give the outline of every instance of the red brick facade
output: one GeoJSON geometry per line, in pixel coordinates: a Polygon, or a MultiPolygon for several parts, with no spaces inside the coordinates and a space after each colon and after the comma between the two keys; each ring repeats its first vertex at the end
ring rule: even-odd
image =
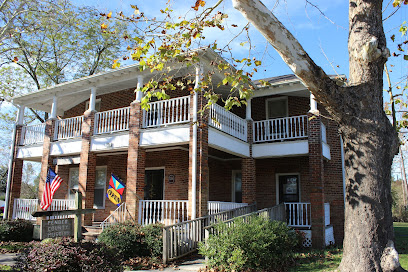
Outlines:
{"type": "MultiPolygon", "coordinates": [[[[336,124],[326,118],[319,116],[309,119],[309,154],[304,156],[254,159],[251,154],[247,159],[224,153],[208,146],[208,112],[198,116],[197,131],[197,166],[196,217],[206,214],[208,201],[232,201],[232,177],[234,171],[242,171],[242,198],[245,203],[256,203],[259,209],[277,205],[277,177],[281,174],[298,174],[300,181],[300,202],[311,202],[313,241],[314,245],[324,245],[324,203],[329,201],[331,210],[331,223],[334,227],[336,242],[341,242],[343,237],[343,221],[344,215],[342,166],[341,161],[341,146],[336,124]],[[324,159],[322,155],[320,121],[326,125],[327,133],[327,142],[331,150],[331,160],[324,159]]],[[[120,178],[126,186],[124,200],[133,218],[138,219],[139,202],[144,196],[146,169],[164,169],[164,200],[189,200],[189,210],[191,214],[192,192],[192,145],[193,125],[190,124],[190,142],[175,146],[160,146],[150,149],[140,146],[142,111],[139,102],[133,102],[135,97],[134,88],[103,95],[99,95],[101,111],[130,106],[129,135],[129,150],[110,151],[112,153],[90,153],[90,145],[94,116],[94,112],[86,112],[83,124],[82,148],[80,156],[80,164],[72,165],[58,165],[54,168],[64,181],[54,198],[68,198],[70,168],[79,168],[79,188],[84,196],[84,208],[92,208],[94,203],[95,177],[97,166],[107,166],[106,185],[107,190],[111,172],[120,178]],[[169,176],[175,179],[170,183],[169,176]]],[[[52,165],[52,159],[50,155],[50,148],[53,137],[53,121],[49,120],[47,124],[43,152],[39,197],[41,197],[48,167],[52,165]]],[[[288,108],[289,116],[306,115],[310,108],[308,97],[288,96],[288,108]]],[[[283,96],[267,96],[252,98],[252,117],[254,121],[266,119],[266,99],[283,96]]],[[[103,220],[118,207],[105,198],[105,207],[94,214],[85,216],[85,224],[103,220]]],[[[22,161],[16,161],[12,189],[12,200],[20,195],[22,161]]],[[[64,118],[78,116],[84,114],[86,100],[64,113],[64,118]]],[[[248,139],[251,146],[252,140],[252,128],[253,120],[248,120],[248,139]]],[[[245,108],[238,108],[233,111],[245,119],[245,108]]],[[[179,90],[171,96],[184,96],[188,94],[188,90],[179,90]]],[[[198,100],[199,108],[206,102],[201,93],[198,100]]],[[[192,118],[193,95],[191,96],[190,113],[192,118]]]]}

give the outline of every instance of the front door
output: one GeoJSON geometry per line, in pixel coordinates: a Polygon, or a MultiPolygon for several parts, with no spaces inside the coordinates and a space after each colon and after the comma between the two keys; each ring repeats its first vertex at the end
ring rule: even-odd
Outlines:
{"type": "Polygon", "coordinates": [[[293,174],[291,175],[280,175],[278,176],[279,188],[279,203],[286,202],[299,202],[300,199],[299,194],[299,175],[293,174]]]}
{"type": "Polygon", "coordinates": [[[160,169],[158,170],[146,170],[145,173],[145,179],[144,198],[146,200],[163,200],[164,182],[164,169],[160,169]]]}

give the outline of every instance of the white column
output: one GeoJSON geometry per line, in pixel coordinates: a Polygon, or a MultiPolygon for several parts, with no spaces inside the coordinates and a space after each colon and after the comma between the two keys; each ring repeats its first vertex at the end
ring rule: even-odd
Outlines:
{"type": "MultiPolygon", "coordinates": [[[[197,197],[197,141],[197,123],[198,101],[198,93],[195,91],[194,95],[193,104],[193,141],[192,168],[192,213],[191,219],[196,219],[197,197]]],[[[201,66],[197,66],[196,69],[195,85],[194,88],[196,91],[199,87],[200,78],[201,70],[201,66]]]]}
{"type": "Polygon", "coordinates": [[[317,101],[316,101],[314,96],[311,92],[310,95],[310,112],[317,112],[318,110],[317,105],[317,101]]]}
{"type": "Polygon", "coordinates": [[[143,86],[143,76],[139,75],[138,78],[137,86],[136,91],[136,100],[134,101],[141,102],[142,98],[143,98],[143,94],[142,90],[143,86]]]}
{"type": "Polygon", "coordinates": [[[250,98],[251,99],[247,99],[246,112],[246,120],[252,120],[251,113],[251,103],[252,99],[250,98]]]}
{"type": "Polygon", "coordinates": [[[51,109],[51,112],[50,119],[56,119],[57,117],[57,98],[54,94],[53,99],[52,105],[51,109]]]}
{"type": "Polygon", "coordinates": [[[89,106],[89,110],[91,111],[95,111],[96,97],[96,89],[97,88],[93,87],[91,89],[90,97],[89,106]]]}
{"type": "Polygon", "coordinates": [[[18,108],[18,110],[16,122],[17,125],[23,125],[24,123],[24,118],[25,106],[20,105],[18,108]]]}

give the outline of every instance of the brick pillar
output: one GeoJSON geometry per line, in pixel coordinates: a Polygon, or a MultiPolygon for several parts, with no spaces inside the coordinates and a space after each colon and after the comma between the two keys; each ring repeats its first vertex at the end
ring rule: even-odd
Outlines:
{"type": "MultiPolygon", "coordinates": [[[[196,217],[206,216],[208,211],[209,189],[209,177],[208,154],[208,109],[202,114],[198,113],[197,120],[197,124],[192,124],[190,127],[189,159],[189,176],[188,199],[189,217],[191,218],[193,208],[192,205],[194,200],[196,203],[196,217]],[[193,199],[193,190],[192,186],[193,182],[193,126],[197,126],[197,164],[196,171],[197,169],[196,192],[196,199],[193,199]]],[[[201,109],[207,102],[202,93],[198,93],[198,103],[197,108],[201,109]]],[[[192,94],[190,105],[190,120],[193,120],[193,105],[194,97],[192,94]]]]}
{"type": "Polygon", "coordinates": [[[247,140],[250,146],[250,156],[247,158],[243,158],[241,163],[242,171],[242,202],[251,204],[256,203],[256,167],[255,160],[252,156],[252,152],[253,132],[252,128],[253,122],[252,120],[247,120],[247,140]]]}
{"type": "Polygon", "coordinates": [[[140,102],[135,101],[130,104],[129,136],[128,160],[127,165],[126,199],[127,207],[134,220],[138,220],[139,200],[143,200],[144,196],[145,178],[145,164],[146,154],[145,149],[140,147],[140,131],[142,123],[142,111],[140,102]]]}
{"type": "Polygon", "coordinates": [[[309,182],[311,190],[310,196],[311,206],[312,244],[314,248],[325,248],[325,231],[324,208],[324,179],[323,181],[324,174],[322,150],[321,129],[321,118],[319,112],[309,112],[308,115],[309,122],[308,131],[309,159],[309,174],[310,178],[309,182]]]}
{"type": "MultiPolygon", "coordinates": [[[[43,152],[41,162],[41,167],[39,184],[38,197],[39,202],[40,204],[44,188],[48,173],[48,168],[53,168],[53,164],[51,154],[50,156],[51,147],[51,143],[52,143],[54,139],[55,119],[48,119],[45,123],[45,132],[43,144],[43,152]]],[[[38,209],[40,209],[39,207],[38,205],[38,209]]]]}
{"type": "MultiPolygon", "coordinates": [[[[84,114],[84,117],[82,125],[82,141],[80,158],[79,171],[79,182],[78,186],[79,190],[83,197],[83,208],[88,209],[93,208],[94,200],[94,190],[96,174],[96,155],[90,151],[91,142],[91,138],[93,134],[94,122],[95,111],[86,110],[84,114]]],[[[83,225],[92,225],[92,214],[87,214],[83,216],[83,225]]]]}
{"type": "Polygon", "coordinates": [[[17,124],[16,129],[16,134],[14,148],[13,153],[14,151],[14,159],[12,162],[12,169],[10,188],[10,192],[8,210],[8,219],[12,218],[14,203],[15,199],[20,197],[21,189],[22,176],[23,164],[23,160],[17,158],[17,154],[19,143],[20,143],[22,126],[17,124]]]}

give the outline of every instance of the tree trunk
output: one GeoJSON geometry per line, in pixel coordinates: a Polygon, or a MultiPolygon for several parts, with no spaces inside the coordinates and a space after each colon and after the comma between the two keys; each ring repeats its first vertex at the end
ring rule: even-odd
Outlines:
{"type": "Polygon", "coordinates": [[[383,66],[389,56],[382,24],[382,0],[351,0],[349,6],[349,39],[348,44],[350,68],[349,86],[339,87],[310,58],[296,39],[259,0],[232,0],[234,7],[242,13],[260,32],[277,51],[292,70],[302,81],[339,124],[345,148],[346,188],[345,221],[345,235],[343,257],[340,267],[341,271],[359,272],[370,271],[403,271],[398,262],[398,255],[393,244],[394,236],[391,212],[391,168],[392,160],[398,149],[398,140],[396,132],[383,111],[383,66]]]}
{"type": "Polygon", "coordinates": [[[395,132],[385,116],[374,116],[370,119],[355,117],[351,125],[341,125],[341,131],[343,135],[345,151],[346,185],[345,224],[345,235],[343,247],[343,257],[340,267],[340,271],[393,271],[399,267],[396,251],[391,244],[394,238],[391,209],[391,178],[390,173],[392,161],[396,149],[395,132]]]}

